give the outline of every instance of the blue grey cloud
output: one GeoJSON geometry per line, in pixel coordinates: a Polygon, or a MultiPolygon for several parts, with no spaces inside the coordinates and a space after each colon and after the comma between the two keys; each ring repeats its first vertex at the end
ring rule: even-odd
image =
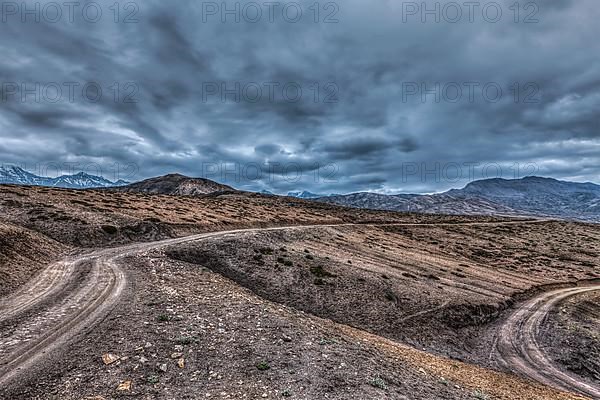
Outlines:
{"type": "MultiPolygon", "coordinates": [[[[512,1],[499,1],[502,17],[495,22],[488,2],[482,2],[470,16],[463,5],[461,19],[452,24],[452,2],[441,1],[439,17],[419,10],[422,3],[350,0],[319,3],[319,14],[314,14],[314,2],[282,3],[272,16],[262,3],[226,1],[229,10],[240,9],[240,15],[228,14],[222,23],[221,2],[180,1],[173,3],[150,0],[118,3],[118,15],[112,1],[82,2],[70,21],[66,8],[56,22],[42,1],[39,22],[31,14],[21,15],[21,3],[3,13],[0,70],[2,78],[0,118],[0,161],[25,165],[68,163],[105,166],[137,164],[137,179],[175,171],[196,176],[204,175],[244,189],[282,191],[305,189],[323,194],[367,190],[386,192],[431,192],[459,186],[472,179],[499,176],[510,178],[532,173],[568,179],[598,181],[600,154],[600,70],[599,27],[600,11],[592,0],[523,2],[516,14],[512,1]],[[102,17],[92,23],[92,3],[102,9],[102,17]],[[257,22],[249,22],[257,4],[263,13],[257,22]],[[302,19],[292,22],[296,5],[301,6],[302,19]],[[55,102],[57,85],[62,89],[60,100],[55,102]],[[80,14],[87,5],[88,18],[80,14]]],[[[32,10],[36,2],[26,1],[32,10]]]]}

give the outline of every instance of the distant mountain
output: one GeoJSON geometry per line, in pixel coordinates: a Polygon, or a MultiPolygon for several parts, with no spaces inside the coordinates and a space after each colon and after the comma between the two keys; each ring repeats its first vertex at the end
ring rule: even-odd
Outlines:
{"type": "Polygon", "coordinates": [[[534,177],[528,177],[518,180],[492,179],[472,182],[463,189],[449,191],[448,193],[469,198],[475,196],[482,197],[499,204],[518,210],[533,214],[566,217],[581,219],[600,219],[600,186],[592,183],[578,183],[558,180],[550,178],[534,177]]]}
{"type": "Polygon", "coordinates": [[[14,184],[19,185],[42,186],[77,189],[103,188],[121,186],[129,183],[121,180],[113,182],[102,177],[91,175],[81,172],[74,175],[63,175],[57,178],[43,177],[30,173],[19,167],[15,166],[0,166],[0,184],[14,184]]]}
{"type": "Polygon", "coordinates": [[[170,174],[119,187],[117,190],[125,192],[132,192],[154,194],[179,195],[186,196],[192,196],[203,195],[218,192],[236,191],[232,187],[225,185],[203,178],[193,178],[178,174],[170,174]]]}
{"type": "Polygon", "coordinates": [[[82,172],[74,175],[64,175],[53,179],[53,186],[57,187],[78,189],[81,188],[102,188],[120,186],[127,183],[123,181],[113,182],[102,177],[90,175],[82,172]]]}
{"type": "Polygon", "coordinates": [[[288,192],[287,196],[289,197],[293,197],[303,199],[314,199],[318,198],[325,197],[324,195],[317,194],[307,191],[303,191],[299,192],[288,192]]]}
{"type": "Polygon", "coordinates": [[[0,165],[0,184],[10,184],[23,185],[40,186],[42,185],[49,186],[51,178],[47,178],[38,176],[28,172],[18,167],[14,166],[10,166],[0,165]]]}
{"type": "Polygon", "coordinates": [[[498,204],[492,202],[483,198],[467,198],[445,194],[425,195],[408,194],[392,195],[388,195],[364,192],[346,195],[338,195],[325,197],[317,199],[318,201],[358,208],[399,211],[405,212],[434,213],[457,215],[469,215],[473,214],[480,215],[513,215],[518,213],[517,211],[508,207],[498,204]]]}
{"type": "Polygon", "coordinates": [[[600,222],[600,186],[592,183],[577,183],[538,177],[528,177],[521,179],[510,180],[504,179],[489,179],[472,182],[462,189],[454,189],[444,193],[429,195],[384,195],[372,193],[361,193],[338,196],[333,196],[317,199],[320,201],[353,207],[429,213],[464,214],[488,214],[545,216],[590,221],[600,222]]]}

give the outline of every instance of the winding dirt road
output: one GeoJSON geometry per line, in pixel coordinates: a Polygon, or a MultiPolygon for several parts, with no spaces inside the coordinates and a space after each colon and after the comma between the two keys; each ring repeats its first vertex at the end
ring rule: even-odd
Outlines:
{"type": "Polygon", "coordinates": [[[562,370],[551,361],[540,345],[539,335],[541,331],[541,326],[544,322],[549,312],[553,309],[563,300],[586,292],[600,290],[600,285],[583,287],[567,288],[545,293],[525,303],[509,317],[498,333],[497,338],[496,351],[498,359],[503,366],[512,371],[518,373],[531,379],[559,389],[578,393],[596,399],[600,399],[600,385],[586,382],[579,377],[562,370]]]}
{"type": "MultiPolygon", "coordinates": [[[[78,335],[83,334],[108,315],[125,293],[129,284],[126,274],[119,266],[119,259],[172,245],[211,238],[267,231],[348,226],[354,224],[320,225],[242,229],[201,234],[147,243],[138,243],[115,248],[95,250],[72,256],[51,265],[22,288],[10,296],[0,300],[0,387],[6,386],[57,349],[63,347],[78,335]]],[[[538,345],[537,336],[538,328],[550,309],[564,298],[590,290],[599,290],[600,286],[559,290],[545,294],[527,303],[511,316],[498,335],[497,350],[499,357],[507,368],[538,381],[555,387],[585,394],[594,398],[600,398],[600,389],[563,372],[553,366],[538,345]]],[[[505,223],[539,223],[543,220],[528,221],[511,221],[505,223]]],[[[468,223],[468,225],[487,225],[487,223],[468,223]]],[[[425,225],[408,223],[405,225],[425,225]]]]}
{"type": "MultiPolygon", "coordinates": [[[[244,229],[201,234],[147,243],[138,243],[115,248],[96,250],[67,258],[48,267],[22,288],[10,296],[0,300],[0,387],[7,385],[53,351],[63,346],[79,334],[89,329],[107,315],[119,301],[128,284],[127,276],[118,264],[120,259],[171,245],[211,238],[258,232],[307,228],[307,226],[244,229]]],[[[347,224],[319,225],[319,227],[330,227],[343,226],[347,224]]]]}

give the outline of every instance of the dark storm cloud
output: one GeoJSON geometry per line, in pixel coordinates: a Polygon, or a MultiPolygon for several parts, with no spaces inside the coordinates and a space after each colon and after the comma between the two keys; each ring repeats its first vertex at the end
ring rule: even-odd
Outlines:
{"type": "Polygon", "coordinates": [[[281,152],[282,150],[280,146],[272,144],[263,144],[265,145],[260,145],[256,147],[255,148],[255,152],[262,155],[269,156],[275,155],[281,152]]]}
{"type": "Polygon", "coordinates": [[[411,138],[395,138],[393,136],[381,138],[355,138],[348,140],[341,139],[324,144],[321,148],[331,159],[340,160],[349,160],[375,157],[379,157],[384,154],[389,153],[411,152],[416,150],[418,146],[411,138]]]}
{"type": "Polygon", "coordinates": [[[357,0],[339,1],[338,23],[322,23],[329,10],[322,9],[317,24],[309,7],[315,2],[302,2],[303,18],[296,24],[283,20],[280,9],[272,23],[265,8],[259,22],[234,21],[231,14],[223,24],[220,15],[202,16],[206,2],[182,1],[175,3],[152,0],[137,3],[137,11],[121,5],[117,23],[109,1],[101,1],[102,19],[90,23],[77,13],[71,23],[65,15],[60,21],[20,22],[20,16],[8,15],[2,23],[0,73],[2,77],[0,119],[1,132],[0,156],[5,163],[30,164],[52,162],[140,165],[136,179],[172,172],[215,178],[245,189],[265,189],[280,192],[301,189],[322,193],[374,190],[385,192],[435,191],[460,186],[470,179],[490,177],[498,170],[506,178],[532,173],[570,179],[598,181],[600,154],[600,53],[598,38],[600,11],[592,0],[538,1],[534,16],[538,23],[522,23],[533,9],[521,9],[516,24],[511,1],[501,1],[502,19],[494,23],[484,20],[480,6],[471,23],[465,14],[459,23],[421,21],[421,15],[403,15],[403,2],[384,1],[367,3],[357,0]],[[75,99],[54,102],[10,92],[8,84],[39,84],[77,82],[75,99]],[[102,87],[102,96],[93,102],[80,91],[90,81],[102,87]],[[497,99],[482,89],[493,84],[501,88],[503,94],[497,99]],[[452,97],[457,86],[463,89],[457,101],[452,97]],[[465,87],[466,83],[478,85],[472,94],[465,87]],[[460,178],[451,174],[459,166],[460,178]],[[138,22],[123,23],[128,16],[138,22]]]}

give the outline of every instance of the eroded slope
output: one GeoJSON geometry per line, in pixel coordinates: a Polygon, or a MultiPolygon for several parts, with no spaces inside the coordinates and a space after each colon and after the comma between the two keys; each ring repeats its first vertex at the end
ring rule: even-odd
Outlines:
{"type": "Polygon", "coordinates": [[[27,281],[49,262],[65,252],[67,247],[38,233],[8,223],[0,222],[0,297],[5,296],[27,281]]]}

